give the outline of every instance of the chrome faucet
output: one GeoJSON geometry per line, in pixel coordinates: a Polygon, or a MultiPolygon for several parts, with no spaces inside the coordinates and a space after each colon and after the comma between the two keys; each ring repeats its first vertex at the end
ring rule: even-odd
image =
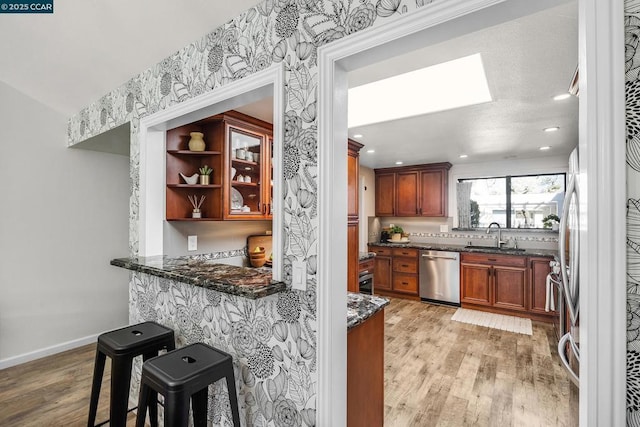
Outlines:
{"type": "Polygon", "coordinates": [[[486,233],[490,235],[491,229],[493,225],[497,226],[498,231],[497,236],[496,247],[500,249],[502,244],[506,243],[505,241],[501,240],[501,230],[500,226],[497,222],[493,222],[488,225],[486,233]]]}

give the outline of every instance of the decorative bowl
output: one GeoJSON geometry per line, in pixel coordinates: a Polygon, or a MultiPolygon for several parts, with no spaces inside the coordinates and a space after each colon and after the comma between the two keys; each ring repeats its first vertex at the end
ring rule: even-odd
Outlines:
{"type": "Polygon", "coordinates": [[[199,176],[198,172],[189,177],[181,173],[179,173],[179,174],[187,184],[192,185],[193,185],[197,184],[199,176]]]}

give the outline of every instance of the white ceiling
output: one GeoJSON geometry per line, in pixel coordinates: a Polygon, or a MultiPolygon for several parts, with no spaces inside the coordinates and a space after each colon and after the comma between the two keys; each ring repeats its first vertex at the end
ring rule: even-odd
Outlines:
{"type": "Polygon", "coordinates": [[[0,14],[0,80],[69,117],[81,109],[148,68],[253,6],[261,0],[235,0],[231,1],[191,0],[184,2],[172,0],[54,0],[54,14],[0,14]]]}
{"type": "MultiPolygon", "coordinates": [[[[349,135],[362,134],[363,138],[353,138],[366,145],[360,156],[361,164],[371,167],[395,166],[396,161],[412,164],[448,161],[454,164],[491,161],[512,158],[521,159],[568,154],[578,141],[578,101],[575,97],[562,101],[553,101],[552,97],[567,90],[578,62],[577,1],[492,27],[350,72],[348,84],[352,87],[476,53],[481,53],[493,102],[458,109],[349,129],[349,135]],[[541,130],[551,126],[560,126],[559,132],[547,133],[541,130]],[[539,146],[551,145],[551,150],[540,151],[539,146]],[[367,153],[367,149],[376,149],[374,154],[367,153]],[[459,154],[467,154],[468,158],[460,159],[459,154]]],[[[385,108],[383,98],[379,108],[385,108]]]]}
{"type": "MultiPolygon", "coordinates": [[[[577,0],[567,4],[397,57],[351,72],[349,76],[350,87],[479,52],[481,52],[494,102],[460,109],[351,129],[350,136],[360,133],[365,137],[357,139],[366,146],[361,155],[361,164],[371,167],[394,166],[395,161],[402,160],[409,164],[449,161],[455,164],[567,154],[578,142],[578,104],[575,98],[559,102],[551,101],[552,96],[567,90],[578,60],[577,41],[577,0]],[[560,132],[544,133],[542,129],[549,126],[560,126],[560,132]],[[546,152],[537,150],[541,145],[551,145],[552,149],[546,152]],[[366,149],[376,149],[375,154],[367,154],[366,149]],[[463,160],[458,157],[464,153],[470,157],[463,160]]],[[[254,5],[259,0],[239,0],[229,1],[191,0],[188,4],[165,0],[136,0],[84,1],[56,0],[54,15],[18,15],[0,14],[0,57],[4,59],[0,71],[0,80],[69,117],[142,71],[254,5]]],[[[267,119],[272,112],[262,111],[270,102],[262,102],[243,110],[267,119]]]]}

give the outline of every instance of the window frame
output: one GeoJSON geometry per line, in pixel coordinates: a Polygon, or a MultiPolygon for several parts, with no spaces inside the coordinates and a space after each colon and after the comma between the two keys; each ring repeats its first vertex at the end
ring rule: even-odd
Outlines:
{"type": "MultiPolygon", "coordinates": [[[[539,177],[548,176],[563,175],[564,179],[564,191],[566,194],[567,178],[567,172],[557,172],[553,173],[528,174],[516,175],[506,175],[494,176],[480,177],[458,178],[459,183],[467,181],[497,179],[505,179],[506,212],[505,216],[506,220],[506,224],[505,229],[512,229],[511,225],[511,210],[512,206],[511,199],[511,179],[514,178],[539,177]]],[[[526,228],[529,230],[544,230],[541,228],[526,228]]],[[[522,230],[521,228],[517,228],[517,230],[522,230]]]]}

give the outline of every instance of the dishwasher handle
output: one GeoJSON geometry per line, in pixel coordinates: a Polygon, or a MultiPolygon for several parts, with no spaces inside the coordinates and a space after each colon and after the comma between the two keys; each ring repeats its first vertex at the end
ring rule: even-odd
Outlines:
{"type": "Polygon", "coordinates": [[[458,259],[455,257],[437,256],[423,254],[422,257],[428,259],[432,260],[437,259],[453,260],[455,261],[458,259]]]}

